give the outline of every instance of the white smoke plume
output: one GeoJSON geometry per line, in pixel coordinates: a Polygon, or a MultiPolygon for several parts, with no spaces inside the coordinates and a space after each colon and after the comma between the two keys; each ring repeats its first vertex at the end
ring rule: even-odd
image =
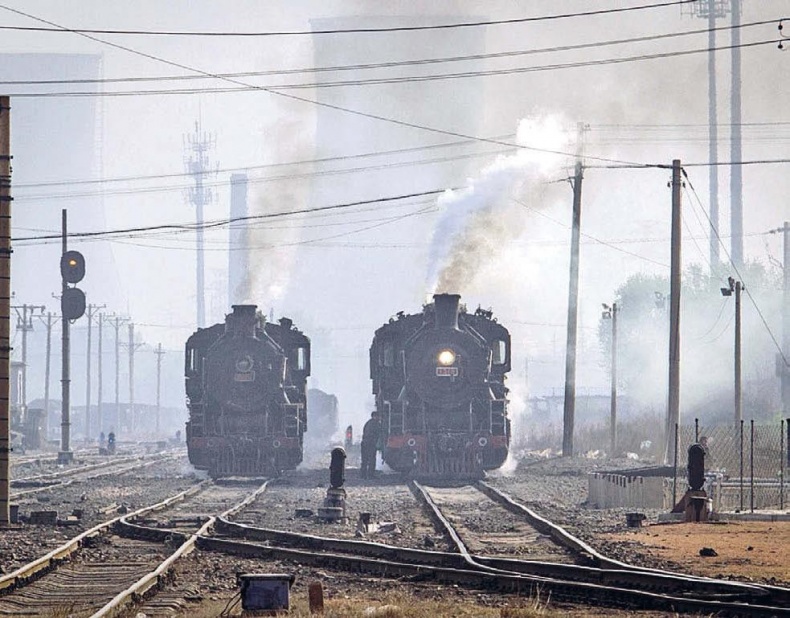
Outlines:
{"type": "MultiPolygon", "coordinates": [[[[247,254],[247,271],[236,291],[236,296],[246,303],[256,304],[265,311],[282,299],[288,289],[293,262],[300,235],[299,225],[303,217],[292,216],[250,223],[246,226],[244,241],[247,254]]],[[[296,209],[307,203],[309,196],[309,182],[301,177],[290,180],[277,180],[255,184],[255,178],[251,183],[250,200],[250,215],[265,215],[275,212],[296,209]]],[[[305,129],[306,119],[300,116],[284,116],[266,132],[267,142],[281,160],[308,160],[312,154],[312,146],[305,129]]],[[[303,164],[299,171],[308,171],[309,164],[303,164]]]]}
{"type": "Polygon", "coordinates": [[[457,293],[471,285],[483,265],[497,257],[506,242],[515,239],[523,232],[523,228],[515,224],[512,214],[514,210],[512,198],[522,201],[534,201],[535,195],[539,195],[552,173],[556,175],[568,157],[554,152],[568,152],[570,137],[557,116],[521,119],[517,132],[517,143],[525,147],[512,155],[500,156],[473,178],[468,179],[465,187],[458,190],[448,190],[439,197],[438,204],[443,211],[434,232],[429,253],[427,286],[434,293],[457,293]]]}

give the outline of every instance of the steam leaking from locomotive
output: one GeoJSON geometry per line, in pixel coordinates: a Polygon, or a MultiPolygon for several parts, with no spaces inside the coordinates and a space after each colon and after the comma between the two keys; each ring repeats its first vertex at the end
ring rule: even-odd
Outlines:
{"type": "Polygon", "coordinates": [[[442,214],[435,228],[429,252],[427,287],[433,293],[459,292],[473,283],[481,265],[496,256],[503,244],[518,237],[524,229],[513,222],[514,214],[520,211],[523,204],[537,201],[550,174],[558,172],[565,157],[560,153],[568,148],[568,134],[562,129],[560,118],[552,117],[523,119],[519,124],[516,141],[522,148],[512,155],[500,156],[491,164],[483,168],[476,177],[468,179],[465,187],[458,190],[447,190],[438,199],[442,214]]]}

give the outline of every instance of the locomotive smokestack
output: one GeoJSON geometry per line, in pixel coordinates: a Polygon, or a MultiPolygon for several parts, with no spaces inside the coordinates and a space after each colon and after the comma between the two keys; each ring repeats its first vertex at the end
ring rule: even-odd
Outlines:
{"type": "Polygon", "coordinates": [[[435,328],[439,329],[441,328],[458,330],[458,318],[460,295],[456,294],[434,294],[435,320],[435,328]]]}
{"type": "Polygon", "coordinates": [[[233,313],[226,315],[226,334],[234,336],[254,337],[257,320],[256,313],[257,305],[232,305],[233,313]]]}

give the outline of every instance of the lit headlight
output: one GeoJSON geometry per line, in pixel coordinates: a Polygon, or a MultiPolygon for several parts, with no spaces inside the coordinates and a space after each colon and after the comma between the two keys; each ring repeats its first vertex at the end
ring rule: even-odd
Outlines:
{"type": "Polygon", "coordinates": [[[456,356],[454,352],[450,350],[442,350],[438,355],[437,359],[439,363],[444,366],[449,366],[454,364],[456,356]]]}

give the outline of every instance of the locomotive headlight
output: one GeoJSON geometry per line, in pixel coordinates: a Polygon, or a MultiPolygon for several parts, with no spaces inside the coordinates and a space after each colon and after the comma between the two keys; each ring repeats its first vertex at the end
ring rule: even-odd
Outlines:
{"type": "Polygon", "coordinates": [[[456,357],[455,353],[452,350],[446,349],[441,351],[438,355],[437,359],[439,363],[444,366],[449,366],[454,364],[456,357]]]}

